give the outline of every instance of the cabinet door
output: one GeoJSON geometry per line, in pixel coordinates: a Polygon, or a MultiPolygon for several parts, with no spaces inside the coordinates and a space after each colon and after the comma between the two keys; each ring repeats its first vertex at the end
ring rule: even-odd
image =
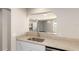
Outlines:
{"type": "Polygon", "coordinates": [[[22,50],[22,45],[20,41],[16,41],[16,50],[18,51],[22,51],[23,49],[22,50]]]}
{"type": "Polygon", "coordinates": [[[17,51],[45,51],[45,46],[40,45],[28,42],[21,41],[17,41],[16,48],[17,51]]]}

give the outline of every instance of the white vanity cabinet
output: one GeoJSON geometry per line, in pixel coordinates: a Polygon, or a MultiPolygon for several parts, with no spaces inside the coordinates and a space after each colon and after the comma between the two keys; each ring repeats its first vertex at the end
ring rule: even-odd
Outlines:
{"type": "Polygon", "coordinates": [[[19,51],[45,51],[45,46],[40,45],[29,42],[17,40],[16,43],[16,50],[19,51]]]}

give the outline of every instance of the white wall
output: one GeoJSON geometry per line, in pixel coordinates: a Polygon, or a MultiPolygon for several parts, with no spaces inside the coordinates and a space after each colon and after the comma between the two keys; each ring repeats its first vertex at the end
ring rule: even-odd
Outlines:
{"type": "Polygon", "coordinates": [[[79,38],[79,9],[77,8],[78,9],[74,8],[56,8],[58,9],[54,8],[56,9],[52,8],[53,14],[54,12],[57,16],[56,23],[57,21],[57,27],[56,32],[58,35],[72,38],[79,38]]]}
{"type": "Polygon", "coordinates": [[[28,31],[28,26],[26,26],[28,22],[27,19],[27,14],[26,9],[17,8],[13,8],[12,10],[11,8],[11,49],[14,50],[16,49],[16,36],[21,35],[28,31]]]}

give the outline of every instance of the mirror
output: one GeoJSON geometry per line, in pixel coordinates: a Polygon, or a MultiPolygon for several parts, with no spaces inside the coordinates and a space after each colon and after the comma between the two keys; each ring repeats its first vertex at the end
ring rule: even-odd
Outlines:
{"type": "Polygon", "coordinates": [[[56,20],[55,22],[56,18],[56,15],[51,11],[44,11],[46,12],[35,13],[34,15],[34,13],[30,15],[29,22],[29,31],[38,32],[44,32],[51,33],[55,33],[56,25],[56,20]]]}

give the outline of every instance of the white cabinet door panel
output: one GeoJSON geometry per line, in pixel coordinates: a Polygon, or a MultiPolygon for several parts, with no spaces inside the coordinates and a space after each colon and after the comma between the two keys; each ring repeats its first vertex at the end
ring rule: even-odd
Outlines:
{"type": "Polygon", "coordinates": [[[16,50],[19,51],[23,50],[22,47],[22,46],[21,42],[17,41],[16,42],[16,50]]]}
{"type": "Polygon", "coordinates": [[[45,46],[40,45],[28,42],[21,41],[17,41],[17,46],[16,47],[17,49],[15,50],[22,51],[45,51],[45,46]]]}

